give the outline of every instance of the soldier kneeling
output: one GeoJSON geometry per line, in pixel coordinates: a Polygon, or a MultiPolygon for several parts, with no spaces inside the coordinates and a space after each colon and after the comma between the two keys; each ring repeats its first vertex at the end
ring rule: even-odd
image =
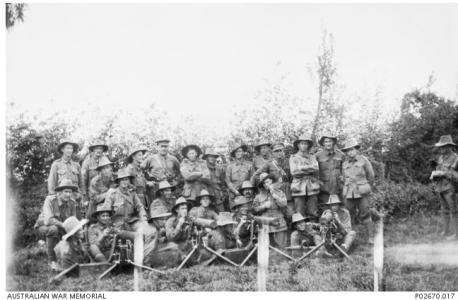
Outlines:
{"type": "Polygon", "coordinates": [[[104,204],[97,206],[96,211],[92,215],[92,219],[97,219],[97,223],[90,226],[88,230],[89,252],[90,254],[96,262],[104,262],[108,261],[110,255],[113,247],[114,238],[117,230],[112,227],[111,220],[112,210],[111,212],[111,207],[108,207],[104,204]]]}

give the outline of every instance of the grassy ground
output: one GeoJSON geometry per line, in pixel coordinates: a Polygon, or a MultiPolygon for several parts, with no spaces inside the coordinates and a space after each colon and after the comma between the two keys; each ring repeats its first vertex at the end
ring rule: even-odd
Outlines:
{"type": "MultiPolygon", "coordinates": [[[[267,286],[268,291],[373,291],[373,266],[371,249],[359,243],[351,254],[352,260],[316,258],[307,259],[300,267],[272,254],[273,261],[270,265],[267,286]]],[[[404,220],[399,220],[385,226],[385,249],[384,286],[385,290],[458,290],[458,266],[424,264],[420,263],[408,264],[397,259],[397,248],[406,243],[421,244],[440,241],[437,232],[439,228],[438,217],[429,218],[419,216],[404,220]]],[[[106,291],[124,291],[133,289],[132,275],[120,275],[99,281],[95,278],[101,272],[86,273],[78,278],[69,278],[58,284],[47,284],[53,274],[47,269],[45,250],[35,247],[22,250],[15,254],[15,260],[7,278],[7,290],[57,290],[72,291],[83,290],[106,291]]],[[[150,291],[256,291],[256,265],[239,268],[224,265],[205,266],[197,266],[179,271],[167,270],[165,275],[145,271],[140,286],[141,290],[150,291]]]]}

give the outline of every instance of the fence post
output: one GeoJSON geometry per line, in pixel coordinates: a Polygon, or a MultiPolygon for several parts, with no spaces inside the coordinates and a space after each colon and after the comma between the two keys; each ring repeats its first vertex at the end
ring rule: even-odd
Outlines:
{"type": "MultiPolygon", "coordinates": [[[[144,246],[143,239],[143,229],[140,225],[136,233],[134,241],[134,263],[137,265],[143,265],[143,250],[144,246]]],[[[142,269],[136,266],[134,266],[134,291],[139,291],[139,283],[142,273],[142,269]]]]}
{"type": "Polygon", "coordinates": [[[377,292],[382,289],[383,269],[384,252],[383,229],[383,217],[375,224],[376,230],[375,229],[374,246],[373,254],[374,264],[374,291],[377,292]]]}
{"type": "Polygon", "coordinates": [[[258,232],[258,238],[257,261],[258,265],[257,270],[257,285],[258,291],[266,291],[266,285],[268,268],[269,260],[269,225],[264,224],[258,232]]]}

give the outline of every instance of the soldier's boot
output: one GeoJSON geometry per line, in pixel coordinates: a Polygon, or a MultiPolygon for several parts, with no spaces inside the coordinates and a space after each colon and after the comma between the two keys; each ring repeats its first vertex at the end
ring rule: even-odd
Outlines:
{"type": "Polygon", "coordinates": [[[369,219],[365,221],[364,224],[366,228],[368,237],[367,238],[367,244],[372,245],[374,244],[374,224],[371,219],[369,219]]]}
{"type": "Polygon", "coordinates": [[[449,226],[451,229],[452,227],[454,232],[450,232],[450,236],[449,234],[446,238],[446,240],[454,240],[457,238],[458,234],[458,222],[457,217],[458,219],[458,214],[456,213],[454,213],[450,215],[450,226],[449,226]]]}
{"type": "Polygon", "coordinates": [[[450,231],[450,218],[449,213],[445,212],[442,212],[442,218],[443,228],[441,232],[440,231],[440,235],[444,237],[445,236],[449,235],[450,231]]]}

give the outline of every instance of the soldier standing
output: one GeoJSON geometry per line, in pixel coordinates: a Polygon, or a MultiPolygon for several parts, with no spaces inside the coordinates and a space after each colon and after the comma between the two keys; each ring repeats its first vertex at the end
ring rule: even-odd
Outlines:
{"type": "Polygon", "coordinates": [[[227,166],[226,173],[226,183],[228,187],[229,191],[229,205],[231,208],[233,204],[233,200],[236,196],[240,196],[239,189],[244,181],[250,180],[254,173],[253,163],[244,160],[244,153],[247,149],[247,145],[237,145],[231,152],[231,156],[235,159],[227,166]]]}
{"type": "Polygon", "coordinates": [[[146,189],[147,185],[151,186],[155,184],[152,182],[148,182],[145,177],[142,169],[141,165],[144,159],[144,155],[147,150],[145,147],[137,147],[132,150],[129,155],[127,159],[128,165],[126,168],[127,172],[133,177],[132,183],[135,187],[135,191],[141,202],[146,211],[149,206],[150,202],[148,198],[146,193],[146,189]]]}
{"type": "Polygon", "coordinates": [[[360,146],[359,143],[353,140],[346,143],[345,147],[341,150],[346,154],[345,162],[343,164],[343,172],[344,180],[343,195],[346,200],[346,206],[350,213],[354,224],[357,217],[365,226],[368,234],[368,244],[373,244],[374,232],[374,225],[371,218],[370,205],[370,196],[375,177],[371,163],[367,158],[359,153],[360,146]]]}
{"type": "Polygon", "coordinates": [[[207,167],[210,173],[210,182],[209,191],[215,198],[214,206],[217,212],[225,211],[228,206],[227,200],[228,201],[227,197],[225,177],[225,173],[224,166],[216,164],[216,160],[219,156],[216,152],[211,149],[208,149],[203,156],[203,158],[207,163],[207,167]]]}
{"type": "Polygon", "coordinates": [[[458,213],[456,203],[455,185],[458,181],[458,155],[453,150],[456,146],[452,139],[451,135],[445,135],[440,138],[439,142],[434,145],[439,149],[439,155],[436,170],[432,172],[430,179],[433,180],[433,184],[434,188],[440,195],[443,224],[443,229],[441,235],[446,237],[447,240],[452,240],[456,238],[458,234],[458,213]]]}
{"type": "Polygon", "coordinates": [[[58,194],[48,195],[46,198],[43,205],[42,211],[36,225],[38,228],[38,234],[46,237],[48,264],[52,270],[58,270],[57,258],[54,249],[65,230],[63,223],[68,217],[76,216],[77,206],[76,202],[72,198],[73,193],[79,188],[74,185],[72,181],[68,179],[62,179],[58,187],[54,188],[54,191],[58,194]]]}
{"type": "MultiPolygon", "coordinates": [[[[89,191],[89,187],[92,179],[99,173],[97,169],[99,165],[100,160],[104,157],[104,153],[108,151],[108,146],[101,141],[97,141],[90,145],[89,148],[90,154],[84,159],[81,167],[82,181],[82,191],[83,195],[87,196],[88,199],[83,199],[86,201],[90,201],[89,191]]],[[[87,215],[90,216],[90,214],[87,215]]]]}
{"type": "Polygon", "coordinates": [[[337,142],[337,138],[329,134],[321,137],[318,143],[324,148],[316,153],[315,156],[319,165],[319,178],[322,183],[320,191],[319,198],[321,204],[328,202],[329,195],[334,194],[341,195],[343,182],[342,169],[344,155],[342,152],[335,148],[337,142]]]}
{"type": "Polygon", "coordinates": [[[256,171],[262,167],[268,162],[271,160],[270,152],[272,144],[270,142],[266,141],[262,141],[254,147],[255,151],[259,154],[254,158],[253,163],[253,164],[255,171],[256,171]]]}
{"type": "Polygon", "coordinates": [[[192,201],[196,206],[195,202],[196,198],[200,193],[202,189],[208,189],[210,182],[210,173],[207,167],[207,163],[199,158],[202,153],[201,149],[196,145],[186,145],[182,150],[182,154],[184,158],[180,166],[180,170],[185,182],[183,188],[183,195],[188,201],[192,201]]]}
{"type": "Polygon", "coordinates": [[[156,193],[156,197],[157,197],[152,203],[150,206],[150,215],[151,213],[151,209],[154,207],[158,207],[159,205],[163,206],[168,210],[166,211],[171,212],[176,200],[173,193],[175,189],[175,187],[171,185],[168,181],[164,180],[159,183],[157,192],[156,193]]]}
{"type": "Polygon", "coordinates": [[[295,212],[299,212],[302,215],[309,215],[317,218],[318,216],[317,196],[320,190],[320,185],[318,179],[318,171],[319,167],[315,156],[309,153],[310,150],[313,145],[313,142],[311,138],[303,135],[293,143],[294,147],[297,151],[297,153],[291,156],[289,161],[291,173],[293,177],[291,185],[291,192],[295,207],[295,212]]]}
{"type": "Polygon", "coordinates": [[[94,177],[91,181],[89,187],[89,201],[90,201],[86,215],[91,217],[90,221],[97,221],[91,216],[95,211],[97,206],[105,201],[105,199],[110,188],[115,188],[114,184],[113,175],[113,163],[106,157],[102,157],[99,162],[99,164],[95,170],[100,173],[94,177]]]}

